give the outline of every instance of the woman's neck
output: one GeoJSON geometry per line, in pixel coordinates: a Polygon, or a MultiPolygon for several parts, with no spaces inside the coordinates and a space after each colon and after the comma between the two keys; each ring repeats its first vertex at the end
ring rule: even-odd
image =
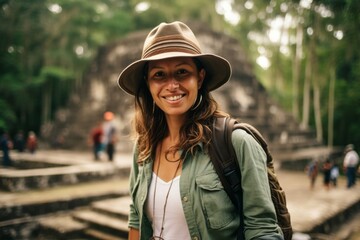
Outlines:
{"type": "Polygon", "coordinates": [[[175,116],[167,116],[166,119],[168,127],[169,133],[169,134],[167,137],[167,139],[171,145],[176,145],[178,142],[179,144],[180,134],[180,130],[183,125],[185,121],[185,119],[181,117],[175,116]]]}

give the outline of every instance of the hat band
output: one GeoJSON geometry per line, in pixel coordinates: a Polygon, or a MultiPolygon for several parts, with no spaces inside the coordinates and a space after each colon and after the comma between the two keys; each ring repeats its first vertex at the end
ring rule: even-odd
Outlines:
{"type": "Polygon", "coordinates": [[[171,41],[167,41],[169,42],[161,42],[157,44],[152,45],[152,46],[144,51],[142,55],[142,59],[147,58],[166,52],[180,52],[192,54],[201,54],[201,50],[195,46],[188,43],[190,42],[186,41],[175,41],[177,42],[171,41]]]}

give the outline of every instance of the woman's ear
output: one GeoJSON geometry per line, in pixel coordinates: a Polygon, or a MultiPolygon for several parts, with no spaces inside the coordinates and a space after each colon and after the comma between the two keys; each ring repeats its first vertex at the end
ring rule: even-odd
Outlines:
{"type": "Polygon", "coordinates": [[[202,85],[205,78],[206,72],[204,68],[202,68],[199,72],[198,88],[199,89],[200,89],[202,85]]]}

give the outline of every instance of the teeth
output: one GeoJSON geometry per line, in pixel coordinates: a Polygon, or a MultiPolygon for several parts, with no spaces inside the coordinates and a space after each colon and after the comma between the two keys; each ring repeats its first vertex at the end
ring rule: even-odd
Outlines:
{"type": "Polygon", "coordinates": [[[166,98],[167,100],[174,101],[179,100],[182,96],[183,95],[180,95],[176,96],[171,96],[166,98]]]}

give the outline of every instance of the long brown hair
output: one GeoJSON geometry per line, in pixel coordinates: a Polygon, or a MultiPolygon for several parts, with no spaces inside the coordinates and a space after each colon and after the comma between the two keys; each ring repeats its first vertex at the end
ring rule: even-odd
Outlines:
{"type": "MultiPolygon", "coordinates": [[[[141,163],[147,159],[150,155],[155,153],[157,144],[164,138],[166,137],[169,131],[166,121],[164,112],[159,108],[155,104],[146,83],[146,79],[144,80],[135,95],[135,118],[134,124],[137,140],[138,162],[141,163]]],[[[180,130],[180,142],[172,150],[174,151],[183,150],[183,155],[189,153],[194,154],[198,143],[203,143],[206,148],[211,138],[211,127],[215,117],[227,116],[227,114],[219,110],[217,102],[213,98],[207,89],[206,84],[206,77],[198,93],[198,100],[200,95],[203,96],[199,106],[194,109],[190,109],[187,113],[186,121],[180,130]]],[[[201,63],[194,58],[194,61],[199,72],[202,68],[201,63]]],[[[143,73],[147,73],[147,67],[146,66],[143,73]]]]}

